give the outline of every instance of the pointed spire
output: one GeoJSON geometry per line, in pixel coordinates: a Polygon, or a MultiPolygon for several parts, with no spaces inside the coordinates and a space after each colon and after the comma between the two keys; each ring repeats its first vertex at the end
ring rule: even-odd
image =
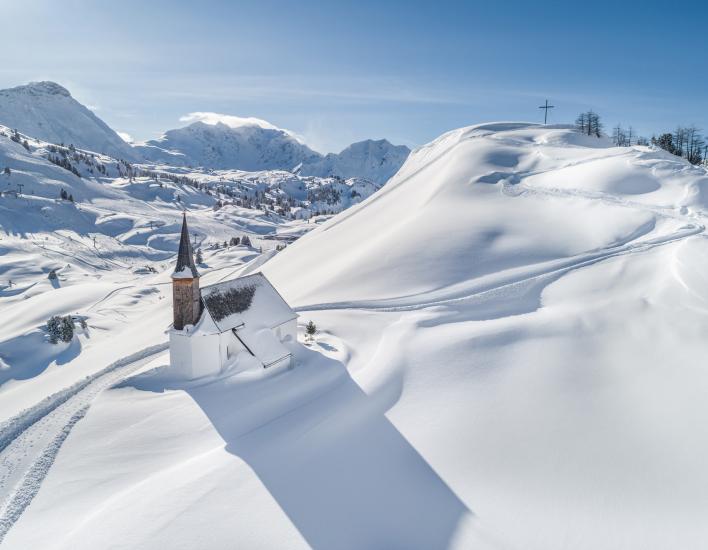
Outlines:
{"type": "Polygon", "coordinates": [[[171,278],[198,278],[199,274],[194,263],[192,248],[190,241],[186,218],[186,212],[183,212],[183,220],[176,266],[171,278]]]}

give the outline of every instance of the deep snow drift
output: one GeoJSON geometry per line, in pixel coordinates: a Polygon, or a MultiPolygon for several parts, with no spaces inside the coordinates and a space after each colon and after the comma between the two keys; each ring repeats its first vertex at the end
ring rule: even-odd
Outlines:
{"type": "MultiPolygon", "coordinates": [[[[47,441],[54,465],[19,457],[20,444],[2,451],[12,469],[0,482],[11,498],[0,503],[0,529],[7,525],[6,548],[233,548],[346,548],[703,549],[707,543],[708,444],[703,440],[702,420],[708,413],[708,372],[704,369],[708,326],[708,249],[704,227],[708,205],[708,179],[704,170],[647,147],[619,148],[565,128],[501,122],[456,130],[415,151],[392,180],[368,199],[324,223],[269,260],[245,251],[207,251],[203,285],[261,268],[290,304],[299,308],[302,324],[312,318],[321,330],[312,346],[293,345],[296,367],[288,372],[222,377],[177,386],[165,371],[166,355],[156,351],[149,362],[119,366],[57,406],[61,393],[30,412],[47,411],[42,429],[23,437],[47,441]],[[77,414],[82,414],[58,448],[52,446],[77,414]],[[26,463],[40,465],[29,478],[21,476],[26,463]],[[123,372],[123,383],[94,395],[95,389],[114,383],[123,372]],[[18,490],[9,480],[30,479],[18,490]]],[[[89,314],[90,339],[80,335],[81,348],[23,380],[0,385],[4,419],[130,353],[163,342],[170,317],[168,266],[165,271],[138,278],[75,281],[67,290],[46,288],[16,315],[27,320],[19,335],[63,300],[89,314]]]]}

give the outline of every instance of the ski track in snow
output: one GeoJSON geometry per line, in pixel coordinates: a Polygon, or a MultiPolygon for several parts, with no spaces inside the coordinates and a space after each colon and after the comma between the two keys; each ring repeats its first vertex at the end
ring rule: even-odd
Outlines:
{"type": "Polygon", "coordinates": [[[37,494],[63,443],[76,423],[84,417],[91,404],[101,392],[117,383],[147,363],[168,348],[168,344],[164,343],[139,351],[116,362],[70,387],[56,393],[0,425],[0,544],[8,532],[37,494]]]}
{"type": "MultiPolygon", "coordinates": [[[[573,270],[588,266],[615,257],[642,252],[692,236],[703,232],[705,228],[701,226],[694,226],[688,229],[668,236],[634,244],[608,249],[604,251],[583,255],[567,261],[567,265],[560,267],[555,267],[547,271],[465,295],[426,301],[413,301],[408,298],[403,300],[399,299],[372,301],[338,302],[308,305],[294,308],[297,312],[337,309],[357,309],[390,312],[409,311],[439,306],[444,306],[459,303],[479,304],[502,297],[507,299],[525,294],[528,289],[536,284],[543,283],[547,284],[573,270]]],[[[425,292],[416,298],[425,297],[425,292]]]]}
{"type": "Polygon", "coordinates": [[[526,276],[490,287],[452,296],[426,300],[425,295],[440,294],[439,290],[408,297],[368,301],[336,302],[307,305],[294,308],[297,312],[337,309],[356,309],[392,312],[409,311],[432,307],[449,305],[458,303],[479,304],[502,297],[508,299],[524,295],[531,287],[537,284],[546,285],[571,271],[615,257],[644,252],[654,248],[675,242],[705,232],[705,226],[698,224],[690,224],[675,233],[635,243],[621,245],[579,255],[563,260],[543,264],[526,276]]]}
{"type": "MultiPolygon", "coordinates": [[[[578,189],[539,188],[529,186],[522,179],[559,169],[554,168],[546,170],[532,170],[524,172],[509,172],[508,177],[500,180],[502,194],[512,197],[530,195],[593,200],[624,208],[648,211],[660,217],[687,221],[686,227],[672,234],[637,242],[611,246],[606,248],[551,262],[549,267],[540,267],[531,270],[532,274],[491,287],[452,296],[426,300],[425,295],[440,294],[441,289],[412,296],[366,301],[340,302],[313,304],[294,308],[297,312],[336,309],[358,309],[391,312],[408,311],[465,302],[478,304],[500,297],[510,298],[523,295],[533,286],[540,283],[548,284],[568,272],[614,257],[642,252],[705,232],[706,227],[696,220],[708,217],[703,211],[686,214],[671,207],[662,207],[629,200],[621,197],[598,191],[592,192],[578,189]]],[[[392,188],[434,164],[461,144],[463,140],[452,145],[413,173],[405,177],[392,188]]],[[[597,157],[564,164],[560,169],[598,161],[597,157]]],[[[353,207],[348,214],[343,214],[336,223],[340,223],[355,212],[353,207]]],[[[624,152],[617,155],[637,159],[642,156],[624,152]]],[[[542,266],[549,266],[547,261],[542,266]]],[[[482,135],[474,137],[488,137],[482,135]]]]}

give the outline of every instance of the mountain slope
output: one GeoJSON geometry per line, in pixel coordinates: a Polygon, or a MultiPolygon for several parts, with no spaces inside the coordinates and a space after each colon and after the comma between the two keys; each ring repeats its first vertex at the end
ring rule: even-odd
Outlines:
{"type": "MultiPolygon", "coordinates": [[[[704,170],[650,147],[614,148],[607,140],[584,137],[568,128],[498,122],[455,130],[414,151],[391,181],[368,199],[331,219],[269,259],[243,247],[205,251],[202,285],[261,269],[300,314],[301,342],[290,342],[296,365],[289,371],[258,370],[185,383],[170,377],[168,354],[157,354],[149,364],[126,362],[135,351],[164,342],[170,321],[170,261],[153,264],[159,272],[140,276],[114,268],[78,274],[73,266],[53,290],[45,277],[3,291],[3,305],[9,304],[3,344],[24,345],[34,368],[0,386],[3,419],[37,402],[21,424],[53,400],[43,398],[127,356],[101,393],[71,392],[67,410],[46,414],[0,453],[0,469],[21,465],[0,478],[0,489],[26,471],[28,483],[4,492],[26,508],[7,506],[0,490],[0,527],[7,548],[231,548],[235,539],[246,548],[408,548],[561,550],[703,548],[708,540],[705,503],[708,451],[702,420],[708,416],[706,354],[708,327],[708,178],[704,170]],[[69,311],[87,315],[89,330],[52,359],[37,327],[50,314],[69,311]],[[24,449],[22,439],[41,444],[56,433],[67,439],[31,468],[37,448],[24,449]],[[312,342],[303,342],[303,326],[311,319],[319,329],[312,342]],[[85,417],[73,425],[60,422],[81,407],[85,417]]],[[[119,194],[157,193],[134,226],[113,225],[122,240],[155,242],[151,216],[167,217],[172,228],[179,213],[155,181],[118,179],[110,187],[119,194]]],[[[27,261],[19,246],[40,254],[77,242],[45,242],[45,233],[22,238],[13,227],[0,242],[0,269],[27,261]]],[[[190,227],[200,235],[229,226],[220,211],[190,207],[190,227]]],[[[133,204],[126,198],[104,218],[125,217],[133,204]]],[[[284,175],[278,183],[302,193],[300,178],[284,175]]],[[[91,213],[109,204],[98,199],[77,205],[91,213]]],[[[8,212],[19,212],[17,198],[2,196],[8,212]]],[[[10,144],[11,155],[27,155],[19,144],[10,144]]]]}
{"type": "Polygon", "coordinates": [[[207,169],[227,169],[247,171],[280,170],[298,170],[301,175],[322,177],[361,178],[382,185],[397,171],[409,153],[405,146],[394,146],[385,140],[374,141],[369,140],[354,144],[340,153],[323,156],[309,148],[290,132],[257,118],[242,118],[211,113],[193,113],[183,119],[194,122],[185,127],[167,131],[161,138],[131,146],[90,110],[73,98],[68,90],[53,82],[44,81],[31,83],[0,91],[0,123],[25,134],[50,143],[69,145],[121,159],[183,167],[201,167],[207,169]]]}
{"type": "Polygon", "coordinates": [[[0,91],[0,123],[23,133],[47,142],[67,145],[72,144],[76,147],[105,154],[117,158],[136,159],[132,148],[126,143],[106,124],[92,112],[72,97],[68,90],[53,82],[43,81],[20,86],[0,91]]]}
{"type": "Polygon", "coordinates": [[[395,146],[383,138],[382,140],[367,140],[352,144],[338,154],[330,153],[318,160],[313,160],[303,164],[299,170],[299,174],[324,177],[335,176],[344,178],[353,177],[361,177],[382,185],[392,177],[403,164],[410,153],[410,149],[405,146],[395,146]]]}
{"type": "Polygon", "coordinates": [[[200,119],[183,128],[169,130],[160,138],[134,147],[149,162],[182,166],[202,167],[208,169],[230,169],[246,171],[281,170],[293,171],[304,176],[351,178],[363,178],[382,186],[400,168],[410,152],[406,146],[395,146],[386,140],[366,140],[351,145],[338,154],[331,153],[324,156],[306,146],[290,132],[258,119],[230,117],[208,113],[199,113],[200,119]]]}
{"type": "Polygon", "coordinates": [[[708,373],[704,367],[708,326],[708,244],[704,227],[708,216],[708,178],[704,169],[649,147],[613,148],[608,140],[589,139],[568,129],[519,124],[488,124],[456,130],[415,151],[398,174],[378,193],[309,234],[263,267],[266,274],[307,320],[312,317],[323,332],[346,342],[343,349],[357,353],[349,366],[359,384],[476,516],[474,528],[458,527],[454,540],[462,548],[476,547],[476,535],[496,548],[555,549],[702,547],[708,539],[703,517],[708,447],[695,420],[708,414],[704,393],[708,387],[708,373]]]}
{"type": "Polygon", "coordinates": [[[706,200],[705,173],[701,168],[688,169],[680,159],[660,151],[613,148],[604,140],[588,140],[568,129],[541,130],[527,126],[483,125],[454,131],[415,151],[400,170],[381,191],[298,243],[288,254],[274,260],[273,275],[288,287],[289,297],[304,305],[318,300],[387,299],[422,293],[440,294],[445,287],[452,296],[455,286],[531,263],[556,260],[658,232],[679,222],[670,217],[656,215],[661,203],[668,201],[677,208],[702,208],[706,200]],[[320,276],[303,285],[294,274],[307,265],[318,265],[320,276]],[[567,195],[565,200],[550,201],[546,196],[555,192],[567,195]],[[389,286],[395,272],[397,285],[389,286]],[[587,200],[597,193],[598,201],[587,200]]]}
{"type": "Polygon", "coordinates": [[[281,169],[290,170],[299,164],[318,158],[319,154],[310,149],[284,130],[252,124],[239,125],[235,127],[218,121],[214,124],[198,121],[185,127],[168,131],[159,139],[150,141],[135,148],[149,161],[188,166],[198,166],[215,169],[225,169],[229,168],[250,171],[281,169]]]}

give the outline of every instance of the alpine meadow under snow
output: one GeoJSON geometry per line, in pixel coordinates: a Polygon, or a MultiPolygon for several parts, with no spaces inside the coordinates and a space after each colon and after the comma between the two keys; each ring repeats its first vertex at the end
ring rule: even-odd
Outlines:
{"type": "MultiPolygon", "coordinates": [[[[27,121],[18,117],[17,89],[0,93],[0,165],[0,223],[0,304],[5,322],[0,339],[0,547],[11,549],[297,548],[334,549],[703,549],[708,543],[708,475],[703,420],[708,414],[705,354],[708,326],[708,176],[705,170],[652,146],[614,147],[608,138],[582,135],[570,127],[507,122],[475,125],[452,131],[410,153],[383,140],[354,144],[338,155],[319,155],[290,133],[262,121],[205,117],[145,145],[118,144],[107,126],[104,133],[69,134],[76,117],[44,113],[45,96],[32,101],[27,121]],[[172,318],[171,279],[185,209],[203,286],[261,271],[298,315],[298,341],[285,342],[294,364],[286,370],[225,370],[218,375],[184,382],[170,370],[167,343],[172,318]],[[75,334],[68,342],[50,343],[45,324],[54,315],[74,317],[75,334]],[[313,320],[319,332],[306,337],[304,325],[313,320]]],[[[38,87],[69,105],[65,89],[44,83],[38,87]]],[[[104,124],[86,115],[95,130],[104,124]]]]}

